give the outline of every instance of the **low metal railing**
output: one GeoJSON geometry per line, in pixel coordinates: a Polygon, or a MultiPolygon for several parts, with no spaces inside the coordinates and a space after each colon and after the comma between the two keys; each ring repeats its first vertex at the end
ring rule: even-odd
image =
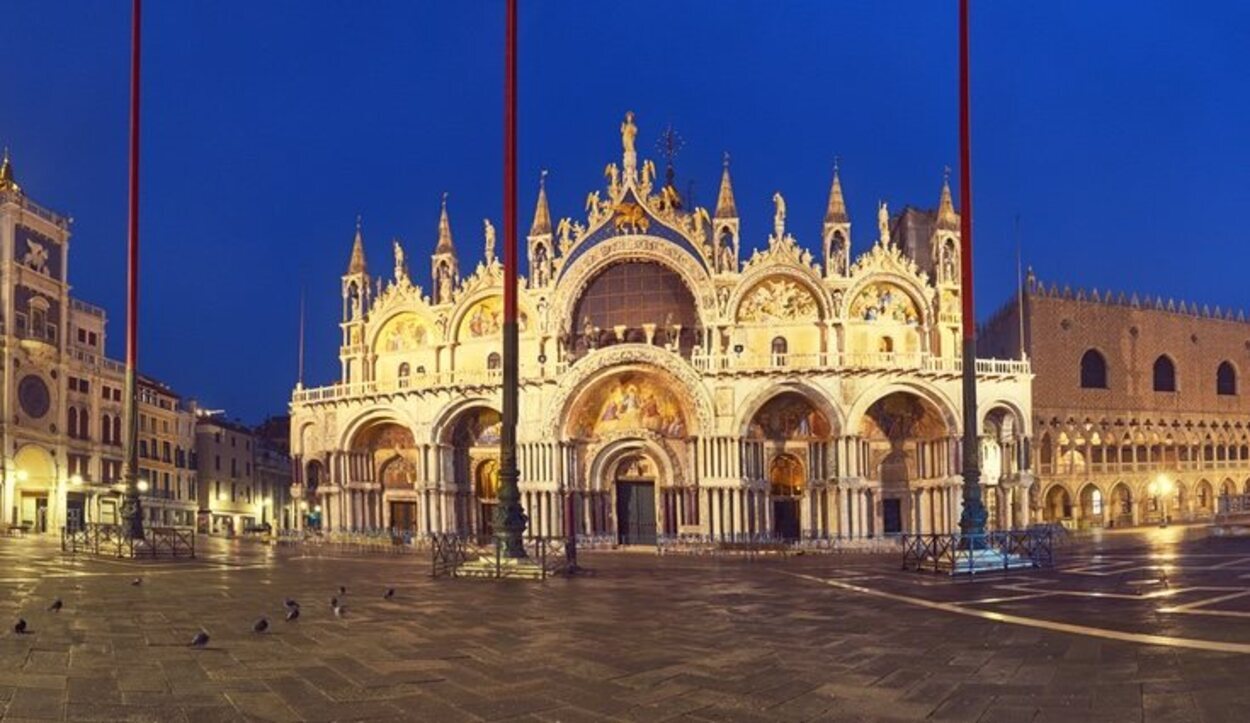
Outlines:
{"type": "Polygon", "coordinates": [[[763,555],[779,555],[857,553],[878,554],[899,552],[901,539],[896,535],[877,536],[872,538],[804,537],[796,539],[769,534],[751,533],[738,533],[719,535],[692,533],[684,533],[675,535],[662,535],[657,538],[657,552],[661,555],[711,555],[756,557],[763,555]]]}
{"type": "Polygon", "coordinates": [[[903,570],[980,573],[992,571],[992,565],[1003,571],[1025,567],[1050,568],[1055,564],[1055,539],[1053,530],[1048,526],[1018,530],[995,531],[972,535],[960,533],[946,534],[906,534],[901,536],[903,555],[903,570]],[[984,553],[998,553],[994,557],[984,553]],[[996,561],[987,565],[988,560],[996,561]]]}
{"type": "Polygon", "coordinates": [[[188,528],[161,527],[145,526],[143,538],[138,539],[130,537],[128,526],[97,523],[61,527],[61,546],[63,551],[74,553],[82,552],[92,554],[134,559],[151,558],[195,558],[195,531],[188,528]]]}
{"type": "MultiPolygon", "coordinates": [[[[490,577],[501,578],[529,576],[530,570],[522,571],[507,563],[502,542],[496,538],[439,533],[430,535],[431,563],[431,577],[462,577],[464,565],[473,561],[489,569],[490,577]]],[[[539,579],[568,574],[577,570],[577,544],[564,538],[529,538],[523,540],[527,557],[538,565],[539,579]]]]}

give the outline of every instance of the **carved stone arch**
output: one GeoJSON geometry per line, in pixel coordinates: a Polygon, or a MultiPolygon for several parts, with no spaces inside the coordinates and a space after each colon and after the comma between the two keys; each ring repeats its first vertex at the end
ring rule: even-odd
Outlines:
{"type": "Polygon", "coordinates": [[[420,308],[413,304],[404,304],[387,308],[384,313],[375,318],[370,318],[365,335],[365,345],[370,352],[375,352],[380,335],[390,322],[397,317],[407,314],[412,314],[418,317],[430,335],[437,338],[441,336],[432,313],[427,308],[420,308]]]}
{"type": "Polygon", "coordinates": [[[753,419],[770,401],[787,392],[800,395],[825,416],[831,427],[833,437],[840,436],[845,429],[846,418],[841,410],[826,391],[800,379],[771,380],[753,391],[739,406],[735,416],[735,428],[740,436],[747,437],[753,419]]]}
{"type": "Polygon", "coordinates": [[[595,351],[578,360],[561,378],[551,400],[547,437],[554,439],[567,439],[566,424],[569,415],[580,395],[606,377],[627,371],[658,372],[665,374],[675,382],[674,389],[681,393],[692,418],[688,421],[697,423],[697,428],[687,430],[691,436],[711,434],[715,428],[714,403],[699,374],[682,359],[660,348],[646,345],[618,345],[595,351]]]}
{"type": "Polygon", "coordinates": [[[338,438],[337,449],[344,450],[350,449],[353,441],[358,433],[371,425],[389,422],[400,426],[410,431],[416,439],[415,431],[418,427],[414,419],[405,410],[387,407],[371,407],[353,417],[344,427],[338,438]]]}
{"type": "MultiPolygon", "coordinates": [[[[503,290],[501,286],[490,285],[476,290],[457,299],[444,334],[447,343],[463,343],[465,340],[462,329],[468,315],[479,303],[498,297],[501,310],[503,290]]],[[[520,320],[519,336],[523,338],[534,333],[536,318],[533,309],[529,308],[528,295],[519,293],[517,299],[517,309],[520,320]]],[[[502,328],[502,318],[499,323],[502,328]]]]}
{"type": "Polygon", "coordinates": [[[551,300],[551,318],[572,323],[572,315],[586,288],[598,275],[612,265],[624,262],[648,262],[658,264],[674,272],[681,278],[694,299],[700,322],[705,328],[710,327],[717,316],[717,309],[714,286],[709,272],[685,250],[664,239],[645,235],[625,235],[602,240],[593,247],[575,258],[562,272],[551,300]]]}
{"type": "Polygon", "coordinates": [[[1026,437],[1032,435],[1027,423],[1028,416],[1024,414],[1022,405],[1013,400],[1003,397],[995,397],[979,402],[977,417],[979,430],[983,428],[987,417],[995,408],[1002,408],[1008,410],[1013,417],[1018,437],[1026,437]]]}
{"type": "Polygon", "coordinates": [[[294,438],[296,443],[293,447],[293,454],[309,457],[310,450],[314,450],[319,447],[318,443],[318,437],[315,433],[318,424],[318,420],[314,419],[309,419],[302,422],[297,426],[294,438]],[[313,433],[310,440],[310,432],[313,433]]]}
{"type": "Polygon", "coordinates": [[[951,436],[960,436],[963,425],[955,403],[940,390],[930,385],[921,382],[903,381],[894,381],[877,385],[862,391],[852,404],[846,418],[849,429],[858,429],[872,404],[892,393],[901,392],[914,395],[931,404],[936,408],[951,436]]]}
{"type": "Polygon", "coordinates": [[[502,408],[501,400],[495,396],[488,397],[477,396],[464,398],[452,401],[443,406],[434,416],[429,426],[428,442],[435,444],[445,443],[450,432],[462,413],[474,408],[484,408],[499,412],[502,408]]]}
{"type": "Polygon", "coordinates": [[[935,290],[920,279],[910,275],[891,271],[877,271],[872,273],[858,276],[847,290],[842,305],[842,318],[849,318],[850,307],[864,291],[875,284],[884,282],[902,289],[908,295],[920,314],[917,327],[923,329],[932,328],[935,317],[935,290]]]}
{"type": "Polygon", "coordinates": [[[730,321],[737,323],[742,304],[746,296],[762,284],[774,278],[791,280],[796,282],[809,292],[816,303],[817,317],[816,322],[831,319],[832,302],[828,290],[810,268],[786,264],[756,266],[746,273],[732,291],[726,309],[726,315],[730,321]]]}
{"type": "MultiPolygon", "coordinates": [[[[612,471],[615,465],[628,456],[640,454],[650,459],[660,468],[661,478],[656,480],[657,486],[679,486],[683,481],[681,464],[674,456],[672,450],[655,435],[643,433],[641,434],[600,441],[588,447],[586,456],[586,468],[584,478],[590,485],[605,485],[611,476],[605,473],[612,471]]],[[[602,486],[595,491],[608,491],[602,486]]]]}

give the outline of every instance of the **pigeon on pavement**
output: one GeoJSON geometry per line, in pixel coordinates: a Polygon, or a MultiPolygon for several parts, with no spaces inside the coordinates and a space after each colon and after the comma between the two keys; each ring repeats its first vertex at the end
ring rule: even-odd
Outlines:
{"type": "Polygon", "coordinates": [[[62,609],[63,605],[62,601],[59,597],[54,599],[48,608],[49,611],[58,612],[62,609]]]}
{"type": "Polygon", "coordinates": [[[383,597],[387,600],[391,600],[394,596],[395,592],[394,588],[388,588],[385,592],[383,597]]]}
{"type": "Polygon", "coordinates": [[[269,628],[269,620],[265,617],[260,617],[254,624],[252,630],[257,633],[263,633],[269,628]]]}
{"type": "Polygon", "coordinates": [[[140,577],[136,577],[129,583],[133,586],[138,586],[142,584],[142,578],[140,577]]]}
{"type": "Polygon", "coordinates": [[[284,599],[284,606],[288,608],[298,608],[300,607],[299,603],[295,600],[289,597],[284,599]]]}
{"type": "Polygon", "coordinates": [[[336,596],[332,596],[330,600],[330,604],[332,608],[337,607],[339,603],[338,597],[336,596]]]}
{"type": "Polygon", "coordinates": [[[288,610],[285,617],[286,621],[293,621],[299,618],[300,613],[300,609],[297,607],[293,607],[288,610]]]}
{"type": "Polygon", "coordinates": [[[19,618],[16,622],[13,627],[14,633],[18,634],[22,634],[26,633],[27,629],[27,622],[24,618],[19,618]]]}
{"type": "Polygon", "coordinates": [[[207,632],[201,629],[194,637],[190,644],[191,647],[198,648],[202,648],[206,646],[209,641],[209,636],[207,632]]]}

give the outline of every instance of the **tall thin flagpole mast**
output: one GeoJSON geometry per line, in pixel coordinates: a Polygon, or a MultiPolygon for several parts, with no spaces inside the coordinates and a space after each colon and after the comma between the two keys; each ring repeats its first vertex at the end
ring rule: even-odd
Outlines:
{"type": "Polygon", "coordinates": [[[973,285],[973,205],[971,167],[969,64],[969,0],[959,0],[959,96],[961,231],[961,274],[963,361],[962,365],[963,403],[963,508],[959,524],[963,535],[984,534],[987,515],[980,486],[979,433],[976,381],[976,333],[973,285]]]}
{"type": "Polygon", "coordinates": [[[499,504],[495,510],[495,533],[505,557],[522,559],[526,556],[522,536],[527,524],[527,518],[520,504],[516,443],[518,391],[517,256],[516,154],[517,78],[517,0],[506,0],[506,17],[504,106],[503,213],[504,239],[504,300],[501,451],[499,504]]]}
{"type": "Polygon", "coordinates": [[[125,417],[127,421],[126,450],[123,474],[125,489],[124,509],[126,513],[131,539],[142,539],[144,531],[141,501],[138,488],[138,468],[137,439],[138,425],[137,402],[138,325],[139,183],[141,4],[141,0],[133,0],[132,17],[131,90],[129,140],[129,189],[127,267],[127,314],[126,337],[125,417]]]}
{"type": "Polygon", "coordinates": [[[305,345],[305,326],[306,322],[305,311],[305,289],[301,285],[300,304],[300,310],[298,348],[298,367],[297,386],[302,388],[304,379],[305,345]]]}

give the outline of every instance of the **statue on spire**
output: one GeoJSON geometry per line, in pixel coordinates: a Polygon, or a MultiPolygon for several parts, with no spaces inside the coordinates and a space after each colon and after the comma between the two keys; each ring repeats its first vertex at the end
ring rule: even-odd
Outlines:
{"type": "Polygon", "coordinates": [[[634,115],[632,111],[626,111],[625,119],[620,128],[622,136],[623,147],[626,154],[635,154],[635,140],[637,133],[637,128],[634,122],[634,115]]]}
{"type": "Polygon", "coordinates": [[[486,266],[491,266],[495,261],[496,230],[488,218],[484,220],[485,246],[485,252],[484,254],[486,266]]]}
{"type": "Polygon", "coordinates": [[[395,275],[396,283],[402,286],[408,281],[408,274],[406,265],[404,252],[398,238],[393,239],[393,247],[395,266],[395,275]]]}
{"type": "Polygon", "coordinates": [[[880,200],[878,210],[879,241],[883,244],[887,244],[890,240],[889,219],[889,214],[886,202],[880,200]]]}
{"type": "Polygon", "coordinates": [[[780,192],[775,192],[773,198],[775,209],[774,224],[776,240],[781,241],[784,235],[786,211],[786,203],[780,192]]]}

